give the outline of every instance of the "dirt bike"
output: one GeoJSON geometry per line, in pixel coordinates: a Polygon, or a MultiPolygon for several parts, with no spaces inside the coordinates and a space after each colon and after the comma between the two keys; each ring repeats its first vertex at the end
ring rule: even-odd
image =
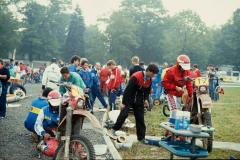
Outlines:
{"type": "Polygon", "coordinates": [[[23,84],[22,85],[22,80],[14,78],[10,78],[9,82],[10,84],[8,88],[8,92],[7,99],[8,102],[14,102],[25,98],[26,97],[26,93],[27,93],[25,88],[23,84]]]}
{"type": "Polygon", "coordinates": [[[195,124],[202,125],[202,131],[209,133],[210,137],[208,138],[203,139],[203,147],[205,148],[210,152],[212,151],[213,143],[213,134],[214,128],[212,128],[212,119],[211,115],[212,101],[209,95],[208,87],[209,85],[208,78],[206,77],[199,77],[193,80],[194,91],[193,96],[193,100],[192,104],[189,108],[189,110],[191,113],[191,123],[195,124]]]}
{"type": "Polygon", "coordinates": [[[63,97],[63,104],[60,108],[60,122],[58,127],[57,136],[58,141],[60,142],[56,150],[54,155],[54,159],[62,159],[66,160],[71,159],[95,159],[95,151],[93,146],[89,139],[81,134],[83,123],[85,118],[89,119],[93,126],[100,129],[102,127],[96,117],[86,110],[86,104],[85,102],[88,97],[85,94],[83,90],[76,86],[71,84],[65,83],[58,83],[51,81],[56,84],[64,87],[67,91],[63,97]]]}

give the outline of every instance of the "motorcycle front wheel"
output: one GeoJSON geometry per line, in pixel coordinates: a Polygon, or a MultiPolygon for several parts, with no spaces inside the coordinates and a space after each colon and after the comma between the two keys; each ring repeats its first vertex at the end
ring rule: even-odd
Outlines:
{"type": "MultiPolygon", "coordinates": [[[[205,148],[209,151],[207,152],[212,152],[213,146],[213,133],[209,133],[210,137],[208,138],[203,139],[203,144],[204,148],[205,148]]],[[[203,116],[203,122],[205,126],[212,127],[211,113],[208,111],[204,113],[203,116]]]]}
{"type": "MultiPolygon", "coordinates": [[[[85,137],[81,135],[77,136],[75,136],[71,137],[69,148],[69,160],[77,160],[81,159],[88,160],[96,159],[95,152],[94,148],[91,142],[85,137]]],[[[64,140],[58,147],[56,151],[53,159],[56,160],[60,160],[64,159],[64,151],[65,145],[64,140]]]]}

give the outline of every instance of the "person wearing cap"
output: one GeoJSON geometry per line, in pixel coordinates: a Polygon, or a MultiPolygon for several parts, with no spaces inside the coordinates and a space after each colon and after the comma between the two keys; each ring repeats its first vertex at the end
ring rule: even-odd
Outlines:
{"type": "Polygon", "coordinates": [[[54,131],[58,127],[59,117],[59,107],[61,104],[61,94],[57,91],[52,91],[48,94],[47,101],[48,101],[48,105],[37,111],[35,112],[39,114],[38,115],[36,119],[36,121],[34,125],[34,131],[42,140],[43,138],[45,142],[46,141],[51,137],[55,136],[54,131]]]}
{"type": "Polygon", "coordinates": [[[188,93],[188,97],[190,98],[187,99],[188,103],[191,99],[193,92],[193,86],[191,81],[190,80],[186,80],[187,77],[190,77],[191,73],[190,72],[190,60],[188,56],[186,55],[179,55],[176,61],[176,64],[168,69],[166,72],[165,76],[163,77],[162,84],[167,94],[168,105],[170,106],[171,110],[177,110],[175,109],[182,110],[181,105],[181,98],[184,93],[183,87],[186,86],[187,91],[188,93]]]}
{"type": "Polygon", "coordinates": [[[50,82],[53,81],[57,81],[57,82],[59,81],[61,77],[60,68],[57,63],[57,59],[56,58],[52,58],[51,63],[49,66],[47,66],[43,74],[42,81],[42,88],[43,90],[47,87],[57,90],[58,90],[59,87],[54,83],[50,82]]]}

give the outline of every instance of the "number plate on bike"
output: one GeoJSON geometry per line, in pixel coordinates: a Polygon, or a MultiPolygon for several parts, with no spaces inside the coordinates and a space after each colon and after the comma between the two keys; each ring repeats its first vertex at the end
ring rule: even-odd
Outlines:
{"type": "Polygon", "coordinates": [[[195,86],[204,86],[202,85],[207,86],[209,85],[209,81],[207,77],[199,77],[195,79],[195,86]]]}

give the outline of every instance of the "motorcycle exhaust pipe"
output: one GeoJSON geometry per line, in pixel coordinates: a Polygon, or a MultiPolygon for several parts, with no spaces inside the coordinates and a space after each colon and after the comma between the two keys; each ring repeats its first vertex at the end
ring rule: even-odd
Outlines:
{"type": "Polygon", "coordinates": [[[66,110],[67,110],[66,120],[66,124],[65,139],[65,145],[64,156],[64,160],[68,160],[69,158],[69,149],[70,141],[72,126],[72,113],[73,115],[72,109],[69,105],[66,110]]]}

